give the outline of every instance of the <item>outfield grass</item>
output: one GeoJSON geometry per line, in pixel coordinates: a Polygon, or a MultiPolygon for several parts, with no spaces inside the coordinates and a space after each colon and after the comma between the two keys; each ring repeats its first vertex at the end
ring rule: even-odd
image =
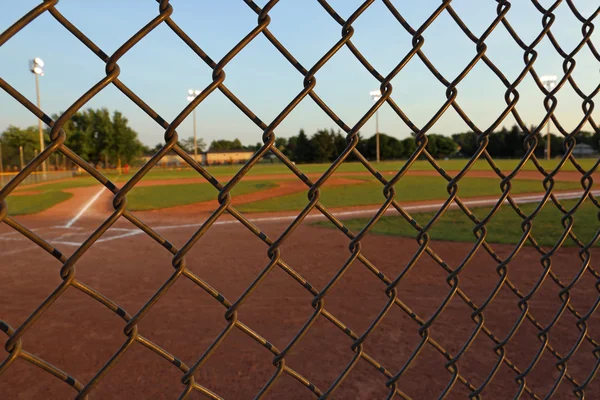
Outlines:
{"type": "MultiPolygon", "coordinates": [[[[477,240],[473,232],[474,224],[461,210],[453,209],[448,211],[434,224],[429,233],[431,239],[473,243],[477,240]]],[[[509,205],[503,205],[486,226],[488,231],[486,239],[489,243],[516,244],[520,239],[523,233],[521,226],[522,220],[509,205]]],[[[544,246],[554,246],[564,231],[561,221],[563,215],[550,201],[533,220],[532,234],[539,243],[544,246]]],[[[574,213],[574,223],[573,232],[582,242],[587,243],[592,240],[600,228],[599,211],[591,201],[587,201],[574,213]]],[[[375,225],[370,232],[375,234],[410,237],[416,238],[417,231],[400,215],[382,217],[375,225]]],[[[361,230],[368,222],[368,217],[344,221],[344,224],[355,233],[361,230]]],[[[424,212],[410,215],[422,226],[426,225],[434,216],[435,212],[424,212]]],[[[487,215],[492,208],[486,207],[470,209],[480,220],[487,215]]],[[[536,204],[527,204],[520,207],[524,213],[529,214],[535,209],[536,204]]],[[[571,200],[560,202],[568,209],[573,207],[576,201],[571,200]]],[[[329,221],[317,222],[316,225],[335,228],[329,221]]],[[[568,237],[562,246],[575,246],[575,242],[568,237]]]]}
{"type": "MultiPolygon", "coordinates": [[[[382,184],[375,181],[360,184],[325,187],[321,190],[321,203],[330,208],[381,204],[385,201],[382,184]]],[[[396,200],[403,201],[436,200],[447,198],[448,194],[446,189],[447,181],[441,177],[431,176],[412,176],[408,175],[403,177],[396,186],[396,200]]],[[[242,204],[238,206],[240,211],[251,212],[294,211],[303,209],[308,203],[307,191],[292,194],[251,203],[242,204]]],[[[464,197],[490,196],[501,194],[498,179],[482,178],[463,178],[459,186],[459,196],[464,197]]],[[[544,191],[542,183],[536,180],[515,180],[511,190],[511,194],[526,193],[538,193],[544,191]]],[[[577,182],[562,182],[556,182],[555,190],[581,189],[581,185],[577,182]]]]}
{"type": "MultiPolygon", "coordinates": [[[[133,211],[158,209],[185,205],[213,200],[216,202],[218,191],[211,185],[207,183],[187,184],[165,185],[136,187],[127,195],[128,209],[133,211]]],[[[255,181],[242,181],[235,186],[231,193],[235,196],[270,189],[278,186],[275,182],[255,181]]]]}
{"type": "Polygon", "coordinates": [[[25,195],[9,196],[7,200],[9,215],[22,215],[38,213],[43,211],[53,206],[69,199],[73,196],[73,194],[60,191],[46,191],[48,192],[43,192],[33,195],[25,195]]]}
{"type": "MultiPolygon", "coordinates": [[[[61,190],[70,188],[90,186],[99,184],[94,178],[87,176],[36,185],[36,190],[61,190]]],[[[188,178],[201,178],[198,173],[190,168],[178,170],[171,170],[154,167],[143,179],[148,180],[188,178]]],[[[249,176],[284,174],[289,175],[290,179],[295,179],[290,170],[282,163],[270,164],[261,163],[253,167],[248,174],[249,176]]],[[[225,166],[213,166],[206,168],[210,173],[222,180],[223,177],[233,176],[241,167],[241,165],[227,165],[225,166]]],[[[373,165],[381,172],[397,171],[404,165],[405,161],[384,161],[373,165]]],[[[362,173],[367,171],[362,164],[355,162],[345,162],[336,171],[343,173],[362,173]]],[[[305,173],[323,173],[331,164],[299,164],[298,167],[305,173]]],[[[467,160],[442,160],[438,163],[447,171],[453,171],[460,170],[465,164],[467,160]]],[[[415,171],[434,171],[433,167],[426,161],[416,161],[410,168],[415,171]]],[[[497,160],[497,166],[504,171],[508,171],[514,168],[519,160],[497,160]]],[[[112,171],[104,174],[113,181],[124,181],[132,177],[133,173],[118,175],[112,171]]],[[[492,171],[486,161],[477,161],[471,169],[475,171],[492,171]]],[[[587,169],[591,168],[596,160],[593,159],[584,159],[580,161],[582,166],[587,169]]],[[[539,160],[546,169],[556,165],[557,160],[539,160]]],[[[568,162],[563,168],[564,171],[575,171],[574,167],[568,162]]],[[[524,166],[524,170],[535,170],[533,163],[529,162],[524,166]]],[[[23,185],[16,190],[26,190],[32,187],[31,185],[23,185]]]]}
{"type": "MultiPolygon", "coordinates": [[[[353,185],[335,188],[324,188],[322,201],[332,207],[340,207],[370,204],[380,204],[383,200],[380,183],[373,182],[359,186],[353,185]]],[[[445,182],[442,178],[430,177],[414,177],[406,176],[397,188],[402,200],[420,200],[446,197],[445,182]],[[426,187],[421,187],[424,182],[426,187]]],[[[307,202],[305,192],[255,204],[243,205],[244,211],[274,211],[297,210],[303,208],[307,202]]],[[[42,184],[21,186],[15,191],[36,189],[44,193],[61,192],[66,189],[98,185],[94,178],[86,176],[42,184]]],[[[26,200],[20,199],[20,203],[35,203],[39,205],[35,208],[14,206],[15,212],[19,214],[41,211],[69,198],[65,193],[61,194],[45,194],[34,199],[26,200]]],[[[467,179],[480,185],[472,190],[468,189],[467,185],[461,185],[461,196],[479,196],[499,193],[497,180],[467,179]]],[[[145,180],[189,178],[200,177],[198,173],[192,169],[176,170],[165,170],[157,167],[146,175],[145,180]]],[[[257,164],[248,175],[263,175],[286,174],[292,179],[296,179],[284,164],[257,164]]],[[[210,167],[207,169],[225,184],[223,177],[231,176],[239,170],[240,165],[210,167]]],[[[199,190],[192,189],[189,202],[182,198],[175,201],[164,200],[161,191],[157,191],[157,204],[181,205],[197,202],[199,190]]],[[[404,161],[385,161],[375,165],[382,172],[396,171],[402,167],[404,161]]],[[[355,172],[366,172],[361,163],[343,163],[337,171],[349,174],[355,172]]],[[[541,184],[531,181],[526,185],[513,188],[513,193],[536,192],[543,190],[541,184]]],[[[330,164],[305,164],[298,167],[305,173],[323,173],[330,164]]],[[[467,160],[443,160],[438,163],[448,171],[457,170],[463,167],[467,160]]],[[[105,175],[114,182],[122,182],[130,178],[134,174],[120,175],[108,171],[105,175]]],[[[505,171],[513,169],[518,160],[498,160],[497,165],[505,171]]],[[[433,169],[427,161],[416,161],[410,169],[420,171],[433,169]]],[[[153,194],[145,194],[143,190],[140,194],[140,207],[155,207],[142,198],[149,198],[153,194]]],[[[486,161],[478,161],[472,168],[480,171],[491,170],[486,161]]],[[[560,182],[560,189],[579,188],[579,183],[560,182]]],[[[580,161],[583,167],[589,169],[596,160],[586,159],[580,161]]],[[[541,160],[542,164],[547,168],[556,165],[557,160],[541,160]]],[[[525,165],[526,170],[535,169],[531,162],[525,165]]],[[[574,170],[573,166],[566,164],[564,170],[574,170]]],[[[355,179],[368,179],[358,175],[355,179]]]]}
{"type": "MultiPolygon", "coordinates": [[[[182,170],[165,170],[157,167],[148,173],[147,177],[151,179],[159,179],[175,177],[195,177],[199,174],[190,168],[182,170]]],[[[282,163],[269,164],[262,163],[256,165],[250,170],[249,175],[291,174],[290,170],[282,163]]],[[[240,169],[240,165],[207,166],[208,171],[216,177],[227,176],[232,176],[240,169]]],[[[373,166],[381,172],[397,171],[404,165],[406,161],[383,161],[379,163],[373,162],[373,166]]],[[[324,164],[297,164],[298,168],[305,173],[323,173],[330,166],[329,162],[324,164]]],[[[468,160],[439,160],[438,164],[447,171],[456,171],[462,169],[468,160]]],[[[355,162],[345,162],[338,168],[338,172],[349,173],[367,171],[361,163],[355,162]]],[[[496,164],[501,170],[506,172],[514,169],[519,160],[497,160],[496,164]]],[[[435,170],[428,161],[418,160],[411,166],[411,170],[418,171],[435,170]]],[[[475,171],[493,171],[486,160],[478,160],[471,169],[475,171]]],[[[539,160],[543,167],[547,169],[555,167],[559,160],[539,160]]],[[[579,161],[583,168],[588,169],[593,166],[595,159],[583,159],[579,161]]],[[[569,162],[561,169],[565,171],[576,171],[575,167],[569,162]]],[[[535,166],[531,161],[524,165],[524,170],[536,170],[535,166]]]]}

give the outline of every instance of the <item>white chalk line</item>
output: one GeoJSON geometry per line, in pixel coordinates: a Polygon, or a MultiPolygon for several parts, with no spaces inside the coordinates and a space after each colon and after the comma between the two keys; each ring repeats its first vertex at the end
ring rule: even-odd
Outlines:
{"type": "MultiPolygon", "coordinates": [[[[341,219],[363,215],[372,215],[379,211],[379,208],[368,209],[349,211],[344,211],[332,213],[336,218],[341,219]]],[[[296,214],[287,216],[249,218],[248,221],[252,223],[267,222],[276,222],[291,221],[297,218],[296,214]]],[[[104,243],[123,238],[139,235],[144,233],[141,229],[131,229],[126,233],[109,237],[104,237],[97,240],[96,243],[104,243]]],[[[407,205],[402,208],[406,211],[417,211],[430,209],[432,210],[439,209],[445,202],[434,203],[418,205],[407,205]]],[[[519,204],[525,204],[537,202],[542,200],[544,196],[542,193],[538,195],[520,196],[513,196],[513,200],[519,204]]],[[[194,223],[192,224],[168,225],[151,228],[156,231],[189,228],[199,228],[203,223],[194,223]]],[[[467,206],[478,206],[495,205],[499,199],[482,199],[480,200],[463,200],[463,204],[467,206]]],[[[558,200],[577,199],[584,193],[580,191],[578,192],[564,192],[554,194],[558,200]]],[[[217,221],[212,226],[236,224],[240,223],[237,219],[217,221]]],[[[310,220],[327,219],[323,214],[310,214],[304,220],[310,220]]],[[[61,241],[56,243],[80,247],[82,243],[61,241]]],[[[393,208],[389,208],[385,214],[397,211],[393,208]]],[[[457,203],[452,203],[449,208],[458,208],[457,203]]],[[[594,195],[600,195],[600,190],[590,192],[594,195]]],[[[124,231],[129,229],[123,228],[116,228],[119,230],[124,231]]],[[[505,199],[504,204],[509,202],[505,199]]]]}
{"type": "Polygon", "coordinates": [[[27,238],[23,237],[0,237],[0,241],[23,241],[28,240],[27,238]]]}
{"type": "MultiPolygon", "coordinates": [[[[17,231],[13,231],[1,234],[0,235],[0,240],[8,236],[14,236],[21,235],[21,233],[17,231]]],[[[38,231],[43,228],[37,228],[35,229],[31,229],[29,230],[33,232],[38,231]]]]}
{"type": "Polygon", "coordinates": [[[137,235],[142,233],[144,232],[136,228],[135,230],[131,229],[128,233],[107,237],[103,237],[97,240],[96,243],[100,243],[118,239],[137,235]]]}
{"type": "Polygon", "coordinates": [[[59,244],[77,247],[79,247],[84,243],[82,242],[74,242],[68,241],[54,240],[50,240],[49,243],[54,244],[59,244]]]}
{"type": "Polygon", "coordinates": [[[106,188],[103,186],[99,192],[91,198],[77,214],[77,215],[70,220],[64,227],[67,228],[71,228],[73,224],[75,224],[79,219],[97,200],[102,194],[106,188]]]}
{"type": "Polygon", "coordinates": [[[3,257],[20,253],[27,251],[30,251],[35,249],[39,249],[39,247],[37,246],[26,246],[26,247],[10,251],[3,251],[2,254],[3,257]]]}

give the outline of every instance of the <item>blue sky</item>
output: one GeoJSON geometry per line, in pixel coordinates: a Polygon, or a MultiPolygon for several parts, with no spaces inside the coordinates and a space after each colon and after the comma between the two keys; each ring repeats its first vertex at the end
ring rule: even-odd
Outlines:
{"type": "MultiPolygon", "coordinates": [[[[49,114],[63,111],[87,90],[105,76],[104,63],[46,12],[0,48],[0,76],[35,102],[34,78],[28,70],[28,59],[38,56],[46,63],[45,76],[41,78],[42,109],[49,114]]],[[[210,83],[212,71],[163,23],[139,43],[119,61],[121,72],[120,79],[169,122],[187,105],[186,93],[189,88],[201,89],[210,83]]],[[[268,124],[302,89],[303,78],[263,36],[259,36],[226,66],[226,86],[268,124]]],[[[257,25],[257,15],[241,0],[199,1],[173,1],[173,19],[216,62],[257,25]]],[[[57,9],[108,54],[112,53],[140,28],[158,14],[158,5],[154,0],[101,1],[60,0],[57,9]]],[[[270,29],[301,63],[308,69],[341,38],[341,28],[315,0],[282,0],[272,9],[270,29]]],[[[316,91],[348,125],[353,126],[373,103],[367,93],[380,85],[344,47],[317,74],[316,91]]],[[[411,48],[411,37],[394,18],[382,2],[378,0],[355,21],[353,42],[371,63],[385,76],[411,48]]],[[[445,87],[437,81],[416,56],[393,80],[393,98],[418,126],[423,126],[445,100],[445,87]]],[[[262,132],[221,93],[215,92],[197,108],[198,133],[207,143],[216,138],[238,138],[245,144],[260,142],[262,132]]],[[[447,13],[443,13],[425,33],[424,52],[445,77],[452,80],[476,54],[475,45],[467,39],[447,13]]],[[[484,64],[480,62],[459,86],[458,102],[480,128],[485,129],[504,109],[504,86],[484,64]]],[[[123,111],[144,143],[151,145],[162,141],[164,130],[111,84],[85,106],[123,111]]],[[[523,52],[500,25],[487,41],[488,55],[511,81],[523,68],[523,52]]],[[[331,128],[337,126],[307,97],[276,130],[277,135],[289,137],[302,128],[310,134],[320,128],[331,128]]],[[[454,0],[452,5],[473,32],[479,36],[495,17],[496,0],[454,0]]],[[[529,1],[517,0],[508,14],[508,19],[527,44],[541,31],[542,16],[529,1]]],[[[544,115],[543,97],[529,76],[518,89],[521,95],[517,108],[527,124],[538,124],[544,115]]],[[[558,8],[553,33],[568,52],[581,40],[581,26],[564,3],[558,8]]],[[[26,109],[4,92],[0,90],[0,131],[12,124],[23,127],[36,124],[36,120],[26,109]]],[[[588,94],[600,82],[599,63],[586,47],[578,55],[574,78],[588,94]]],[[[573,129],[582,118],[581,99],[568,87],[560,91],[557,115],[567,129],[573,129]]],[[[439,0],[402,0],[393,3],[413,27],[418,27],[439,4],[439,0]]],[[[537,73],[562,75],[562,60],[547,38],[538,47],[539,55],[536,65],[537,73]]],[[[410,135],[410,128],[385,104],[380,111],[380,131],[401,138],[410,135]]],[[[0,31],[6,29],[40,1],[21,0],[4,7],[0,17],[0,31]]],[[[465,131],[469,128],[453,110],[448,110],[431,131],[446,134],[465,131]]],[[[345,19],[361,4],[362,0],[330,0],[330,4],[345,19]]],[[[577,0],[576,4],[584,15],[589,15],[598,6],[596,0],[577,0]]],[[[178,130],[183,138],[192,135],[191,115],[178,130]]],[[[374,117],[360,131],[370,137],[375,128],[374,117]]],[[[503,125],[512,125],[513,119],[509,116],[503,125]]],[[[600,47],[600,33],[593,36],[600,47]]]]}

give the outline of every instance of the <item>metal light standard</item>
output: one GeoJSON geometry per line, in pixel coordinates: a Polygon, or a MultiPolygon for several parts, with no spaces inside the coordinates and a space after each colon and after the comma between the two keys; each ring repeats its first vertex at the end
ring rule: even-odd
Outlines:
{"type": "MultiPolygon", "coordinates": [[[[552,91],[556,87],[557,81],[557,76],[552,75],[550,76],[544,76],[540,77],[541,82],[547,91],[552,91]]],[[[550,128],[551,120],[549,117],[547,125],[547,150],[546,159],[549,160],[551,159],[551,141],[550,128]]]]}
{"type": "MultiPolygon", "coordinates": [[[[193,122],[194,144],[194,158],[197,162],[198,160],[198,149],[197,142],[196,121],[196,108],[194,108],[193,113],[193,122]]],[[[189,89],[187,98],[188,102],[190,102],[194,100],[196,96],[197,96],[202,92],[199,90],[195,90],[189,89]]]]}
{"type": "MultiPolygon", "coordinates": [[[[377,110],[376,113],[376,162],[380,162],[380,153],[379,134],[379,121],[378,114],[379,110],[377,110]]],[[[377,101],[381,98],[381,94],[380,90],[370,91],[370,95],[375,103],[377,101]]]]}
{"type": "MultiPolygon", "coordinates": [[[[43,68],[45,63],[38,57],[37,57],[30,61],[30,70],[35,76],[36,87],[37,105],[38,109],[41,109],[40,99],[39,80],[39,76],[44,76],[43,68]]],[[[44,142],[43,133],[42,123],[41,119],[38,119],[38,123],[40,146],[40,153],[44,151],[45,146],[44,142]]],[[[45,176],[47,169],[45,160],[42,164],[42,170],[45,176]]]]}

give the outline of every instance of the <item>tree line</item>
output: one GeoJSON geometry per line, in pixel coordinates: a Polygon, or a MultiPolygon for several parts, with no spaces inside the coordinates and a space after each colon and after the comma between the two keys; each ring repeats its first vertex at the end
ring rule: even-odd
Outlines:
{"type": "MultiPolygon", "coordinates": [[[[518,125],[514,125],[509,129],[504,127],[489,136],[489,142],[486,148],[488,152],[492,157],[505,158],[520,158],[525,154],[526,148],[525,143],[526,133],[522,131],[518,125]]],[[[477,150],[479,146],[477,142],[478,135],[470,130],[469,132],[453,134],[452,139],[460,148],[460,152],[462,156],[471,157],[477,150]]],[[[586,131],[581,131],[576,136],[576,142],[590,145],[594,150],[600,150],[600,132],[593,133],[586,131]]],[[[551,157],[562,156],[565,152],[564,147],[564,138],[551,133],[550,138],[551,157]]],[[[545,153],[547,138],[545,131],[538,139],[538,143],[534,151],[535,156],[543,156],[545,153]]],[[[533,131],[534,127],[530,129],[533,131]]]]}
{"type": "MultiPolygon", "coordinates": [[[[274,144],[280,151],[293,161],[299,163],[317,163],[334,161],[344,150],[347,146],[346,138],[339,130],[327,129],[317,130],[309,139],[304,130],[300,130],[299,134],[288,138],[277,137],[274,144]]],[[[416,142],[414,137],[399,139],[384,133],[379,133],[380,149],[380,158],[385,160],[402,159],[410,157],[416,149],[416,142]]],[[[449,137],[438,134],[429,134],[428,139],[427,149],[435,158],[444,158],[454,155],[458,148],[457,144],[449,137]]],[[[356,149],[367,159],[376,159],[376,134],[366,139],[359,133],[359,139],[356,149]]],[[[348,160],[355,160],[354,156],[350,153],[348,160]]],[[[259,143],[251,149],[257,149],[261,144],[259,143]]]]}
{"type": "MultiPolygon", "coordinates": [[[[298,135],[287,138],[277,138],[274,145],[284,154],[293,161],[299,163],[309,163],[330,162],[335,160],[347,146],[345,135],[338,131],[324,129],[318,131],[309,138],[302,129],[298,135]]],[[[470,131],[449,136],[433,133],[426,134],[427,138],[426,149],[435,159],[473,157],[479,146],[477,133],[470,131]]],[[[526,153],[525,139],[527,135],[516,124],[509,128],[504,127],[490,135],[486,149],[492,157],[503,158],[520,158],[526,153]]],[[[398,139],[384,133],[379,133],[381,160],[407,159],[414,153],[417,147],[414,135],[403,139],[398,139]]],[[[365,139],[359,133],[359,141],[356,148],[364,157],[370,160],[376,159],[376,134],[365,139]]],[[[583,131],[576,136],[577,143],[586,143],[596,150],[600,150],[600,132],[595,133],[583,131]]],[[[564,138],[551,133],[551,157],[564,155],[564,138]]],[[[544,157],[547,137],[544,132],[538,138],[538,143],[534,152],[537,157],[544,157]]],[[[254,146],[248,146],[252,150],[256,150],[262,145],[259,143],[254,146]]],[[[354,160],[352,153],[347,159],[354,160]]]]}
{"type": "MultiPolygon", "coordinates": [[[[105,167],[116,166],[119,162],[130,163],[140,156],[147,148],[139,141],[137,133],[129,125],[128,121],[121,112],[115,111],[111,114],[106,108],[90,109],[78,112],[63,125],[66,136],[65,145],[86,161],[92,164],[105,167]]],[[[23,150],[23,158],[25,163],[29,162],[39,150],[39,136],[38,127],[32,126],[23,129],[10,125],[0,136],[0,142],[2,146],[3,164],[14,170],[20,163],[20,146],[23,150]]],[[[46,146],[50,143],[50,129],[46,128],[43,133],[46,146]]],[[[63,158],[59,165],[69,168],[72,166],[70,162],[63,158]]],[[[60,162],[56,158],[49,163],[51,170],[60,162]]],[[[54,114],[52,117],[55,121],[59,116],[54,114]]]]}
{"type": "MultiPolygon", "coordinates": [[[[347,146],[346,139],[340,130],[323,129],[318,131],[309,138],[304,130],[300,130],[299,134],[288,138],[278,136],[275,140],[275,147],[293,161],[299,163],[311,163],[330,162],[336,159],[347,146]]],[[[380,132],[380,159],[396,159],[407,158],[416,150],[416,143],[414,138],[410,137],[401,140],[380,132]]],[[[454,154],[457,149],[456,143],[449,137],[437,134],[428,135],[429,140],[427,148],[434,157],[445,157],[454,154]]],[[[233,140],[220,139],[212,141],[208,147],[208,151],[217,151],[239,150],[256,151],[262,147],[262,143],[244,146],[237,137],[233,140]]],[[[359,133],[360,140],[356,148],[367,158],[376,159],[376,135],[364,140],[359,133]]],[[[193,153],[193,137],[178,142],[180,146],[188,152],[193,153]]],[[[203,151],[206,147],[204,141],[198,137],[198,152],[203,151]]],[[[149,156],[159,150],[164,145],[160,143],[150,150],[149,156]]],[[[355,159],[351,154],[349,160],[355,159]]]]}
{"type": "MultiPolygon", "coordinates": [[[[131,163],[142,155],[153,155],[165,144],[158,144],[152,149],[139,142],[137,133],[130,127],[127,119],[120,111],[109,112],[106,108],[98,109],[89,109],[78,112],[64,124],[63,128],[66,134],[65,144],[86,161],[98,166],[113,167],[121,163],[131,163]]],[[[321,129],[309,136],[301,129],[298,134],[287,138],[277,137],[274,144],[281,152],[293,161],[299,163],[309,163],[332,162],[347,148],[346,136],[339,130],[321,129]]],[[[39,149],[39,135],[37,127],[31,126],[23,129],[10,125],[0,135],[3,157],[3,164],[10,169],[16,169],[20,164],[19,148],[23,147],[23,157],[25,162],[30,161],[39,149]]],[[[428,140],[426,149],[435,158],[471,157],[478,149],[478,135],[470,131],[447,136],[431,133],[426,135],[428,140]]],[[[489,142],[486,148],[492,157],[505,158],[519,158],[526,153],[525,143],[526,133],[515,125],[509,128],[504,127],[489,136],[489,142]]],[[[405,159],[411,156],[417,148],[414,136],[399,139],[384,133],[379,133],[381,160],[405,159]]],[[[213,140],[208,147],[208,151],[240,150],[257,151],[263,144],[244,146],[238,138],[231,140],[213,140]]],[[[359,132],[358,151],[366,158],[372,160],[376,158],[376,135],[364,139],[359,132]]],[[[576,137],[577,143],[584,143],[600,151],[600,132],[590,132],[582,131],[576,137]]],[[[551,155],[555,157],[564,154],[563,138],[555,135],[551,135],[551,155]]],[[[535,154],[543,158],[546,143],[546,133],[539,136],[535,154]]],[[[179,141],[179,145],[192,155],[194,151],[194,138],[190,137],[179,141]]],[[[207,146],[202,138],[197,138],[197,152],[203,152],[207,146]]],[[[49,144],[49,128],[44,131],[44,141],[49,144]]],[[[347,159],[355,159],[352,153],[347,159]]]]}

